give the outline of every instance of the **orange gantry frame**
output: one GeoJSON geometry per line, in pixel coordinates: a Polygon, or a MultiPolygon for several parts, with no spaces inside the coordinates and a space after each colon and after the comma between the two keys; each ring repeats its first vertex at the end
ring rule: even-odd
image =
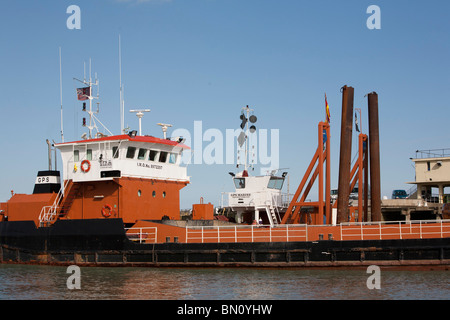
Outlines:
{"type": "MultiPolygon", "coordinates": [[[[321,121],[318,126],[318,147],[300,184],[281,222],[282,224],[303,223],[315,225],[332,224],[331,210],[330,185],[330,124],[321,121]],[[318,201],[314,202],[307,202],[305,201],[309,193],[317,178],[318,178],[318,201]],[[309,209],[302,213],[302,208],[309,209]]],[[[368,137],[364,134],[359,134],[359,141],[358,158],[352,169],[350,174],[351,180],[349,187],[351,191],[358,181],[358,207],[350,207],[350,214],[347,221],[357,222],[367,221],[368,195],[368,169],[367,171],[368,151],[367,145],[368,137]],[[356,209],[358,213],[356,216],[356,209]]],[[[336,209],[337,201],[332,206],[336,209]]]]}
{"type": "Polygon", "coordinates": [[[302,180],[293,198],[286,211],[281,222],[283,224],[301,223],[316,224],[331,224],[330,173],[330,124],[325,122],[320,122],[318,126],[318,147],[302,180]],[[318,187],[319,189],[317,202],[305,202],[306,199],[317,177],[318,177],[318,187]],[[301,209],[306,207],[313,207],[313,216],[309,213],[302,213],[301,209]],[[326,167],[324,174],[324,163],[326,167]],[[308,183],[307,182],[310,176],[311,177],[308,183]]]}

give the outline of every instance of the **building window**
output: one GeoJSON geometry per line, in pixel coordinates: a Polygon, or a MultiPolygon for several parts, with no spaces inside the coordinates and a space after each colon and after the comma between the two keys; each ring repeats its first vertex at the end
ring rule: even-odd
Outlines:
{"type": "Polygon", "coordinates": [[[283,185],[284,180],[283,178],[271,177],[270,179],[267,187],[271,189],[276,189],[281,190],[283,185]]]}
{"type": "Polygon", "coordinates": [[[177,155],[174,153],[170,153],[169,159],[169,163],[175,164],[177,159],[177,155]]]}
{"type": "Polygon", "coordinates": [[[86,159],[92,161],[92,149],[87,149],[86,154],[86,159]]]}
{"type": "Polygon", "coordinates": [[[113,146],[112,150],[113,156],[113,158],[119,158],[119,153],[118,146],[113,146]]]}
{"type": "Polygon", "coordinates": [[[149,160],[152,161],[156,161],[158,153],[158,151],[152,150],[150,150],[149,156],[149,160]]]}
{"type": "Polygon", "coordinates": [[[136,148],[134,147],[128,147],[127,151],[126,158],[133,159],[135,155],[136,148]]]}
{"type": "Polygon", "coordinates": [[[74,150],[74,162],[78,162],[79,160],[79,150],[74,150]]]}
{"type": "Polygon", "coordinates": [[[241,189],[245,188],[245,178],[235,178],[234,181],[236,189],[241,189]]]}
{"type": "Polygon", "coordinates": [[[430,171],[430,161],[427,161],[427,170],[430,171]]]}
{"type": "Polygon", "coordinates": [[[159,162],[165,163],[167,160],[168,152],[166,152],[162,151],[160,154],[159,162]]]}
{"type": "Polygon", "coordinates": [[[138,154],[138,159],[140,160],[144,160],[145,158],[145,157],[147,150],[145,149],[140,148],[138,154]]]}

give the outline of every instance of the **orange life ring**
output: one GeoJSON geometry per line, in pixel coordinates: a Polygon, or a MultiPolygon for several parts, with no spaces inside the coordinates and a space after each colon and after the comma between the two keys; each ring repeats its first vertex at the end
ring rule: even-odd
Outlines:
{"type": "Polygon", "coordinates": [[[86,173],[87,171],[88,173],[91,167],[91,165],[89,161],[89,160],[84,160],[82,161],[80,166],[82,171],[86,173]],[[87,168],[85,168],[85,166],[83,165],[87,164],[87,168]]]}
{"type": "Polygon", "coordinates": [[[111,205],[106,204],[108,205],[104,205],[101,211],[103,216],[106,218],[111,216],[113,210],[111,206],[111,205]]]}

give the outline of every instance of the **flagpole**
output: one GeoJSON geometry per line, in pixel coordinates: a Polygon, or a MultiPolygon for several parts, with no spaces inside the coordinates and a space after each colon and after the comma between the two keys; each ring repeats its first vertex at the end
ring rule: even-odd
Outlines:
{"type": "Polygon", "coordinates": [[[363,132],[362,127],[362,121],[361,112],[361,108],[355,108],[356,111],[359,112],[360,118],[358,119],[360,119],[359,128],[360,130],[358,131],[362,133],[363,132]]]}

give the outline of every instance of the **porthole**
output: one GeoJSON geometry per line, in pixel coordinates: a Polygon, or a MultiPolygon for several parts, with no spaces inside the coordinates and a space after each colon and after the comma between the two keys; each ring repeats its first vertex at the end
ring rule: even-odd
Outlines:
{"type": "Polygon", "coordinates": [[[138,196],[140,197],[142,192],[140,191],[142,190],[138,190],[138,196]]]}
{"type": "Polygon", "coordinates": [[[163,198],[167,197],[166,196],[166,192],[164,190],[162,194],[163,198]]]}
{"type": "Polygon", "coordinates": [[[156,197],[156,192],[154,190],[152,193],[152,197],[156,197]]]}

